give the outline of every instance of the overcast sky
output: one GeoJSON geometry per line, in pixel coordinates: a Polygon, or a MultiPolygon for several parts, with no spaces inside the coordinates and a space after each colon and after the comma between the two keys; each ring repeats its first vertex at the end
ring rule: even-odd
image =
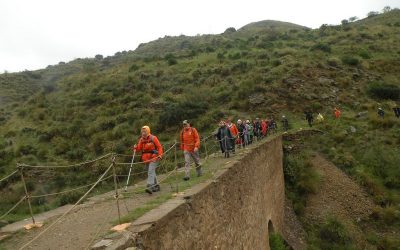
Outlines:
{"type": "Polygon", "coordinates": [[[241,1],[227,0],[94,0],[0,0],[0,72],[6,70],[10,72],[43,68],[49,65],[63,61],[67,62],[76,58],[93,57],[97,54],[107,56],[123,50],[134,50],[140,43],[150,41],[166,35],[190,35],[214,33],[221,33],[228,27],[239,28],[251,22],[270,19],[291,22],[317,29],[322,24],[338,24],[343,19],[355,16],[362,18],[370,11],[380,11],[385,6],[400,7],[400,0],[245,0],[241,1]]]}

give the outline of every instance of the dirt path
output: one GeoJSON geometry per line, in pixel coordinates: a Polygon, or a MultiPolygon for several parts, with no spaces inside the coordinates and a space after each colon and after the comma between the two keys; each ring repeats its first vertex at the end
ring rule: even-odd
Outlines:
{"type": "MultiPolygon", "coordinates": [[[[83,204],[77,207],[37,240],[32,243],[27,249],[41,249],[45,250],[52,249],[86,249],[91,247],[100,238],[111,233],[110,229],[118,217],[116,202],[114,198],[114,191],[93,197],[83,204]]],[[[66,210],[60,207],[59,211],[50,211],[41,217],[46,221],[43,227],[27,231],[21,230],[8,239],[1,242],[0,249],[18,249],[36,236],[45,229],[66,210]]],[[[133,198],[126,198],[120,202],[121,217],[128,213],[127,208],[131,211],[160,196],[174,191],[169,183],[161,184],[161,192],[154,193],[153,195],[149,195],[143,192],[135,194],[133,198]]],[[[209,172],[214,173],[217,169],[237,160],[238,156],[246,154],[248,150],[257,145],[253,145],[245,150],[240,150],[236,155],[232,155],[230,159],[225,159],[219,156],[219,154],[211,156],[204,166],[204,173],[209,172]]],[[[20,227],[30,222],[28,221],[23,221],[15,224],[14,227],[20,227]]],[[[145,183],[142,182],[137,184],[142,190],[145,183]]],[[[130,187],[128,193],[139,188],[130,187]]],[[[161,180],[163,175],[158,175],[161,180]]],[[[182,172],[183,168],[178,170],[182,172]]]]}
{"type": "Polygon", "coordinates": [[[350,230],[353,234],[352,236],[356,241],[357,249],[374,249],[367,242],[359,224],[362,220],[367,219],[372,212],[375,205],[364,189],[334,165],[318,154],[312,160],[313,165],[321,175],[321,182],[316,194],[310,195],[304,213],[304,217],[308,223],[313,224],[323,222],[327,216],[333,215],[340,219],[350,230]]]}

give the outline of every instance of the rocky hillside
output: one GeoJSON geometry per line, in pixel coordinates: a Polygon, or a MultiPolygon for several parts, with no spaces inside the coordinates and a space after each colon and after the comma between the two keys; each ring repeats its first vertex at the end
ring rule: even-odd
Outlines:
{"type": "MultiPolygon", "coordinates": [[[[311,29],[297,25],[274,21],[265,21],[249,24],[240,29],[228,28],[223,34],[215,35],[165,37],[139,46],[136,50],[119,52],[109,58],[98,55],[94,58],[77,59],[67,63],[61,62],[41,70],[16,73],[0,74],[0,176],[11,172],[18,161],[33,164],[44,162],[70,163],[92,158],[110,151],[127,154],[139,129],[143,124],[149,124],[165,143],[176,138],[181,119],[189,119],[201,131],[208,131],[214,128],[218,119],[229,116],[247,118],[277,116],[284,113],[294,122],[299,122],[305,109],[325,113],[329,118],[334,106],[340,107],[346,117],[342,124],[328,124],[323,128],[329,136],[314,143],[333,160],[344,160],[337,155],[343,155],[351,159],[362,171],[348,171],[356,176],[363,176],[365,183],[373,179],[382,197],[392,197],[390,204],[399,213],[399,182],[395,180],[385,182],[389,175],[396,176],[400,173],[393,168],[384,173],[374,171],[379,167],[379,160],[368,159],[353,143],[366,144],[371,141],[375,142],[397,162],[395,146],[399,144],[400,122],[394,118],[390,109],[400,102],[400,10],[393,11],[336,26],[323,25],[318,29],[311,29]],[[389,119],[382,121],[375,118],[375,110],[379,105],[386,109],[389,119]],[[346,132],[349,126],[355,124],[362,133],[349,136],[346,132]],[[368,118],[353,122],[355,114],[369,110],[368,118]],[[374,167],[366,166],[375,161],[374,167]]],[[[5,211],[12,202],[13,192],[24,192],[20,187],[7,182],[8,198],[1,201],[0,211],[5,211]]],[[[75,178],[60,177],[58,184],[75,185],[75,178]]],[[[33,193],[43,191],[32,185],[33,193]]],[[[82,174],[87,179],[91,179],[90,174],[82,174]]]]}

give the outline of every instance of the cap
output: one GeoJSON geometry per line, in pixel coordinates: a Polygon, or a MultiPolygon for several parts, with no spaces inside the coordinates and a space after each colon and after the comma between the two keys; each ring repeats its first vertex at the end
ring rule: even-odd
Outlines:
{"type": "Polygon", "coordinates": [[[190,123],[186,120],[185,119],[182,123],[184,124],[182,125],[186,125],[190,123]]]}

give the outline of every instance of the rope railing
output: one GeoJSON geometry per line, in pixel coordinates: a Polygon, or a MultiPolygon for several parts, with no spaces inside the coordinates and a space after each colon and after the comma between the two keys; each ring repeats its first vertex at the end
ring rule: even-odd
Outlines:
{"type": "Polygon", "coordinates": [[[22,167],[27,168],[70,168],[82,166],[90,164],[96,162],[112,155],[114,153],[108,153],[95,159],[79,163],[68,165],[30,165],[22,163],[23,164],[18,164],[22,167]]]}
{"type": "Polygon", "coordinates": [[[26,199],[26,196],[23,196],[17,203],[4,214],[1,216],[0,215],[0,220],[2,219],[10,213],[17,207],[18,207],[18,205],[26,199]]]}
{"type": "Polygon", "coordinates": [[[12,176],[18,172],[18,170],[15,170],[15,171],[6,176],[1,179],[0,178],[0,182],[4,181],[12,176]]]}
{"type": "MultiPolygon", "coordinates": [[[[26,185],[24,181],[23,183],[25,187],[26,195],[19,200],[16,204],[3,215],[0,218],[1,219],[9,214],[25,200],[30,204],[30,199],[40,198],[50,196],[54,196],[71,192],[85,188],[90,187],[79,199],[75,204],[52,223],[27,243],[23,245],[20,249],[24,249],[34,241],[41,237],[44,233],[53,227],[87,197],[94,188],[102,181],[104,181],[114,177],[114,185],[115,193],[114,198],[116,199],[119,219],[120,219],[119,198],[119,192],[120,188],[118,177],[128,177],[134,175],[138,175],[146,173],[148,171],[142,171],[126,175],[124,174],[117,174],[115,166],[136,165],[148,163],[143,161],[126,163],[127,162],[115,162],[117,156],[132,157],[132,155],[126,155],[113,153],[109,153],[95,159],[75,164],[61,166],[39,165],[34,166],[25,164],[18,164],[19,168],[0,180],[2,181],[10,177],[20,171],[22,179],[23,181],[23,174],[24,168],[32,169],[33,168],[68,168],[77,167],[93,163],[104,159],[107,157],[111,156],[112,162],[102,175],[95,182],[74,188],[58,192],[38,195],[30,195],[26,189],[26,185]],[[106,176],[106,175],[111,169],[113,167],[113,174],[106,176]]],[[[179,166],[183,166],[184,161],[178,161],[177,156],[177,149],[181,142],[176,142],[165,151],[159,161],[159,170],[164,169],[165,173],[155,185],[159,185],[165,182],[175,173],[175,182],[176,188],[175,190],[178,194],[179,188],[178,173],[179,166]],[[174,152],[174,159],[167,159],[171,152],[174,152]],[[172,169],[167,166],[174,166],[172,169]]],[[[209,157],[209,153],[218,148],[219,143],[231,139],[236,139],[237,137],[228,138],[227,136],[219,140],[214,138],[211,142],[215,144],[207,148],[207,142],[216,135],[212,134],[200,140],[203,142],[206,155],[205,160],[209,157]]],[[[133,192],[124,191],[124,198],[129,196],[131,194],[136,194],[143,191],[148,188],[145,183],[138,186],[135,183],[135,188],[133,192]]],[[[124,201],[126,210],[129,211],[125,201],[124,201]]],[[[31,213],[33,223],[35,223],[33,216],[31,213]]]]}
{"type": "MultiPolygon", "coordinates": [[[[46,194],[40,195],[30,195],[30,198],[40,198],[45,197],[58,195],[67,193],[82,189],[90,186],[94,184],[96,182],[81,186],[80,186],[76,188],[66,190],[58,192],[46,194]]],[[[113,177],[113,175],[109,175],[109,176],[102,179],[101,181],[104,181],[113,177]]]]}
{"type": "Polygon", "coordinates": [[[91,187],[85,194],[81,196],[77,202],[59,217],[52,223],[28,242],[21,247],[20,250],[25,248],[31,244],[33,242],[39,238],[46,232],[53,227],[62,219],[68,214],[89,194],[97,185],[111,169],[111,168],[115,165],[111,164],[110,165],[107,169],[100,177],[91,187]]]}

